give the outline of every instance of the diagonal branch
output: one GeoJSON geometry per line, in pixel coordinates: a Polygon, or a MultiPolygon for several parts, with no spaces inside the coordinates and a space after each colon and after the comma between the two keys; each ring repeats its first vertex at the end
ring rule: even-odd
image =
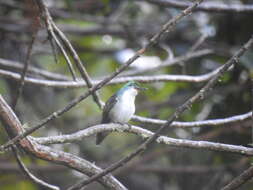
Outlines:
{"type": "MultiPolygon", "coordinates": [[[[69,50],[73,58],[80,73],[82,77],[86,83],[89,89],[91,89],[93,87],[91,79],[88,73],[82,63],[81,60],[73,47],[62,31],[54,24],[56,23],[52,23],[53,27],[56,32],[61,38],[61,39],[65,44],[65,45],[69,50]]],[[[103,102],[101,101],[97,92],[93,92],[92,95],[94,100],[97,104],[99,108],[102,108],[103,104],[103,102]]]]}
{"type": "MultiPolygon", "coordinates": [[[[76,81],[76,74],[73,67],[69,57],[68,57],[67,53],[62,45],[55,34],[54,30],[52,26],[52,19],[50,15],[50,14],[47,9],[42,6],[45,4],[39,4],[38,1],[36,1],[38,5],[39,9],[40,7],[41,15],[43,15],[44,13],[45,18],[45,22],[48,34],[49,39],[54,52],[54,42],[51,40],[54,40],[56,44],[59,48],[63,55],[67,63],[69,69],[74,81],[76,81]]],[[[56,58],[56,53],[55,56],[54,54],[55,58],[56,58]]]]}
{"type": "Polygon", "coordinates": [[[252,142],[250,143],[253,143],[253,77],[251,77],[251,108],[252,112],[251,117],[251,140],[252,142]]]}
{"type": "MultiPolygon", "coordinates": [[[[237,4],[233,4],[227,3],[229,4],[222,3],[206,2],[208,3],[204,3],[196,8],[194,11],[203,11],[210,12],[229,13],[253,13],[253,6],[251,5],[237,4]]],[[[151,3],[154,4],[165,7],[171,7],[183,9],[184,9],[192,4],[188,2],[177,1],[175,0],[139,0],[142,1],[146,1],[151,3]]]]}
{"type": "MultiPolygon", "coordinates": [[[[57,27],[52,18],[43,0],[37,0],[38,5],[40,8],[41,12],[44,12],[46,16],[46,20],[50,23],[48,23],[52,28],[53,33],[56,32],[56,33],[69,51],[73,58],[80,73],[82,77],[86,83],[89,89],[90,89],[93,87],[91,81],[90,76],[89,76],[78,55],[69,41],[62,31],[57,27]]],[[[94,100],[97,104],[99,108],[102,108],[103,103],[102,102],[99,97],[97,92],[92,92],[92,95],[94,100]]]]}
{"type": "Polygon", "coordinates": [[[36,38],[37,33],[37,29],[32,35],[32,39],[28,48],[28,52],[27,53],[26,58],[22,72],[20,79],[20,81],[19,86],[17,90],[17,94],[14,97],[14,99],[12,105],[12,106],[14,110],[18,101],[19,97],[22,93],[25,82],[25,77],[28,70],[28,68],[30,61],[32,49],[34,42],[36,38]]]}
{"type": "Polygon", "coordinates": [[[231,182],[221,189],[222,190],[233,190],[237,189],[247,182],[248,181],[252,179],[253,177],[253,166],[251,166],[240,175],[231,181],[231,182]]]}
{"type": "Polygon", "coordinates": [[[60,188],[56,186],[49,184],[38,178],[31,173],[30,172],[26,167],[22,161],[19,155],[16,147],[12,147],[12,150],[15,156],[15,157],[20,169],[21,169],[24,174],[25,175],[35,183],[41,186],[45,187],[49,189],[56,190],[60,190],[60,188]]]}

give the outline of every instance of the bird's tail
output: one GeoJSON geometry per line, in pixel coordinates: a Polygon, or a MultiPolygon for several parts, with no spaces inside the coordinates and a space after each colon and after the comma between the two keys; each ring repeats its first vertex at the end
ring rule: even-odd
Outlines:
{"type": "Polygon", "coordinates": [[[99,145],[106,137],[109,133],[107,132],[101,132],[103,133],[98,133],[96,137],[96,145],[99,145]]]}

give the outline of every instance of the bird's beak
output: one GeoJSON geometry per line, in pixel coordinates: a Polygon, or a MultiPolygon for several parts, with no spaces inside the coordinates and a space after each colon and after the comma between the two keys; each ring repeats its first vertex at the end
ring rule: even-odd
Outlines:
{"type": "Polygon", "coordinates": [[[146,88],[138,86],[138,87],[135,88],[138,90],[143,91],[149,89],[147,88],[146,88]]]}

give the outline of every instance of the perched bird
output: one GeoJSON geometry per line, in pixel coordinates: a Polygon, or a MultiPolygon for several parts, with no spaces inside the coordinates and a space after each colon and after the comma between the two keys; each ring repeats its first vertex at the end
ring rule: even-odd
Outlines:
{"type": "MultiPolygon", "coordinates": [[[[108,99],[103,110],[103,114],[101,124],[110,123],[119,123],[124,124],[128,122],[134,114],[135,112],[135,98],[138,93],[139,90],[144,90],[147,88],[143,88],[133,81],[131,81],[124,85],[124,86],[108,99]]],[[[104,132],[102,133],[98,133],[96,139],[96,145],[100,144],[109,133],[108,132],[104,132]]]]}

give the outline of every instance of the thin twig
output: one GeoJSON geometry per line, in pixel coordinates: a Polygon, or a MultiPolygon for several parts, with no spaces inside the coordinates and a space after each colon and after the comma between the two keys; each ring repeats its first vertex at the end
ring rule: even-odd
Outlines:
{"type": "Polygon", "coordinates": [[[251,77],[251,111],[252,109],[251,119],[252,123],[251,121],[251,139],[252,137],[251,141],[252,141],[251,143],[253,143],[253,82],[253,77],[251,77]]]}
{"type": "MultiPolygon", "coordinates": [[[[244,114],[231,116],[231,117],[215,119],[212,119],[200,121],[186,122],[174,121],[171,125],[170,127],[182,128],[186,128],[201,127],[208,126],[217,127],[223,125],[230,125],[234,123],[237,123],[242,122],[248,120],[252,117],[252,113],[251,111],[244,114]]],[[[137,121],[143,123],[155,125],[162,125],[166,123],[166,120],[156,119],[149,118],[135,115],[132,119],[133,121],[137,121]]]]}
{"type": "Polygon", "coordinates": [[[31,173],[30,172],[23,162],[22,161],[20,157],[16,148],[17,147],[12,147],[12,150],[15,156],[15,157],[20,169],[21,169],[25,176],[27,176],[33,183],[34,181],[34,183],[47,188],[49,189],[56,190],[60,190],[60,188],[58,187],[47,183],[38,178],[31,173]]]}
{"type": "MultiPolygon", "coordinates": [[[[52,37],[59,48],[63,55],[67,63],[67,65],[74,81],[77,81],[77,77],[75,71],[73,67],[70,59],[67,54],[67,53],[62,45],[58,39],[54,32],[50,32],[52,33],[49,33],[49,39],[50,41],[52,37]]],[[[55,42],[51,42],[52,44],[55,42]]]]}
{"type": "MultiPolygon", "coordinates": [[[[167,120],[166,124],[162,125],[151,137],[139,146],[136,150],[125,157],[116,162],[105,169],[99,174],[97,174],[93,176],[87,180],[82,180],[79,182],[70,187],[68,190],[74,190],[79,189],[84,186],[92,182],[122,166],[131,160],[136,156],[142,152],[146,150],[147,146],[151,145],[159,136],[165,128],[169,127],[171,123],[181,115],[186,109],[190,109],[194,102],[195,102],[200,99],[204,98],[206,93],[211,90],[211,89],[216,83],[221,76],[228,70],[231,65],[238,63],[238,61],[239,57],[243,55],[245,52],[247,50],[252,46],[253,42],[253,34],[250,39],[240,49],[236,53],[232,58],[228,60],[214,77],[196,94],[187,101],[181,106],[177,108],[173,115],[167,120]]],[[[200,1],[194,2],[194,6],[190,7],[186,10],[184,11],[190,13],[193,8],[198,5],[200,1]]]]}
{"type": "MultiPolygon", "coordinates": [[[[208,35],[202,34],[197,40],[189,49],[186,54],[186,55],[189,54],[193,53],[205,40],[206,40],[207,36],[208,35]]],[[[180,62],[179,64],[182,68],[182,73],[184,74],[188,73],[186,71],[186,66],[185,61],[180,62]]]]}
{"type": "MultiPolygon", "coordinates": [[[[253,13],[253,7],[252,5],[236,4],[228,4],[212,2],[207,2],[202,4],[193,11],[205,11],[210,12],[229,13],[253,13]]],[[[146,1],[151,3],[154,4],[165,7],[172,7],[177,8],[184,9],[192,4],[193,3],[188,2],[184,2],[175,0],[138,0],[141,1],[146,1]]]]}
{"type": "Polygon", "coordinates": [[[37,33],[37,29],[32,35],[31,41],[29,46],[28,49],[27,53],[26,58],[22,72],[19,82],[19,86],[17,90],[17,92],[15,96],[12,104],[12,109],[13,107],[14,111],[17,104],[19,98],[22,93],[25,82],[25,77],[28,70],[28,69],[30,62],[31,55],[34,42],[36,38],[37,33]]]}
{"type": "MultiPolygon", "coordinates": [[[[71,81],[71,78],[70,78],[66,76],[61,74],[48,71],[41,68],[33,67],[35,66],[30,65],[28,69],[28,72],[34,75],[38,75],[45,78],[60,81],[71,81]]],[[[0,59],[0,65],[4,67],[11,68],[11,70],[22,70],[24,65],[19,62],[5,59],[1,58],[0,59]]],[[[25,78],[27,78],[26,76],[25,78]]]]}
{"type": "MultiPolygon", "coordinates": [[[[73,47],[62,31],[54,24],[56,23],[52,23],[52,25],[57,34],[59,35],[61,39],[64,43],[65,45],[69,50],[69,51],[71,54],[81,75],[84,80],[86,83],[89,89],[91,89],[93,87],[91,78],[90,77],[88,73],[82,63],[81,60],[73,47]]],[[[101,101],[97,92],[93,92],[95,93],[92,93],[93,100],[96,102],[99,108],[102,108],[103,104],[103,102],[101,101]]]]}
{"type": "Polygon", "coordinates": [[[208,36],[206,34],[202,34],[197,40],[190,48],[188,51],[188,53],[192,53],[193,52],[201,46],[201,44],[203,44],[205,40],[206,40],[208,36]]]}
{"type": "MultiPolygon", "coordinates": [[[[56,46],[53,40],[51,39],[49,39],[49,40],[51,47],[54,58],[56,64],[60,63],[59,62],[58,54],[56,46]]],[[[52,36],[48,36],[49,38],[52,36]]]]}
{"type": "MultiPolygon", "coordinates": [[[[191,9],[187,9],[177,16],[168,21],[165,25],[163,25],[160,31],[151,38],[148,44],[138,51],[137,51],[135,55],[131,57],[128,61],[112,74],[96,85],[95,85],[87,92],[77,98],[73,100],[65,107],[53,113],[46,118],[44,119],[37,125],[28,129],[23,133],[18,135],[0,147],[0,151],[5,149],[16,143],[23,138],[37,130],[42,127],[49,122],[65,113],[75,106],[80,102],[85,99],[94,92],[100,89],[101,88],[122,72],[126,69],[128,68],[128,66],[141,56],[146,50],[155,44],[166,34],[167,34],[172,31],[172,30],[179,21],[183,18],[191,13],[190,10],[192,9],[199,4],[200,3],[197,3],[193,5],[195,6],[190,7],[191,9]]],[[[199,2],[203,1],[204,0],[199,0],[199,2]]]]}
{"type": "MultiPolygon", "coordinates": [[[[52,25],[52,19],[48,10],[44,8],[43,4],[38,3],[38,1],[36,1],[39,8],[41,12],[41,15],[44,15],[45,19],[45,22],[48,34],[48,38],[51,42],[52,38],[55,42],[57,46],[58,46],[64,57],[68,66],[70,72],[72,76],[74,81],[76,81],[76,74],[69,57],[68,56],[64,48],[58,39],[54,32],[52,25]]],[[[53,49],[54,44],[53,40],[51,43],[53,49]]]]}
{"type": "MultiPolygon", "coordinates": [[[[52,19],[52,18],[43,0],[38,0],[37,2],[42,11],[45,12],[46,18],[48,21],[53,30],[53,34],[55,31],[56,33],[65,45],[65,46],[69,51],[73,58],[80,73],[82,77],[87,84],[88,88],[90,89],[93,87],[88,73],[82,63],[78,55],[69,41],[62,31],[58,28],[52,19]]],[[[92,92],[92,96],[94,100],[97,104],[99,108],[102,108],[103,103],[102,102],[99,97],[97,92],[92,92]]]]}
{"type": "Polygon", "coordinates": [[[253,166],[251,166],[240,175],[231,181],[231,182],[221,189],[222,190],[233,190],[237,189],[247,182],[248,181],[253,178],[253,166]]]}

